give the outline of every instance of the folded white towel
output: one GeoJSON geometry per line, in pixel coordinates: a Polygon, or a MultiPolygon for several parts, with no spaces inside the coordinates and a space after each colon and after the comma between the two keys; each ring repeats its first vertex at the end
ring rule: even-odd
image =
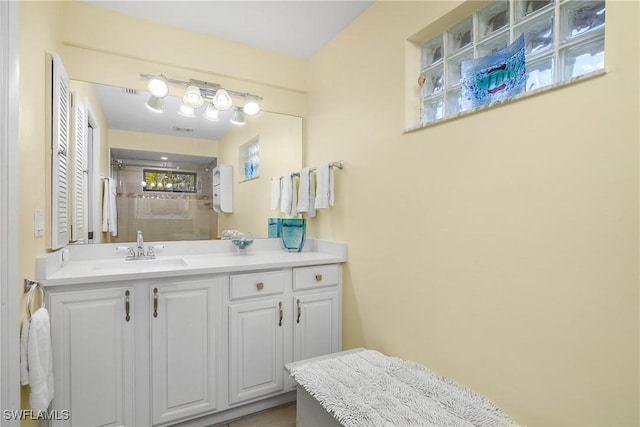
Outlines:
{"type": "Polygon", "coordinates": [[[53,366],[51,343],[49,314],[45,308],[41,307],[32,315],[29,330],[27,354],[29,370],[29,383],[31,387],[30,402],[31,409],[34,411],[41,411],[46,410],[54,395],[53,366]]]}
{"type": "Polygon", "coordinates": [[[21,369],[20,371],[21,385],[29,385],[28,356],[27,358],[28,350],[28,341],[30,325],[30,320],[25,318],[22,324],[21,338],[20,353],[20,363],[21,369]]]}
{"type": "Polygon", "coordinates": [[[297,201],[298,197],[297,196],[298,192],[297,187],[297,180],[296,176],[292,174],[290,178],[291,182],[292,192],[290,216],[295,216],[298,214],[297,205],[297,201]]]}
{"type": "Polygon", "coordinates": [[[316,169],[317,191],[315,202],[315,209],[327,208],[334,205],[334,187],[333,170],[330,166],[330,164],[319,165],[316,169]]]}
{"type": "Polygon", "coordinates": [[[272,210],[277,210],[280,208],[281,190],[281,181],[282,177],[273,177],[271,180],[271,199],[270,206],[272,210]]]}
{"type": "Polygon", "coordinates": [[[309,188],[310,179],[309,178],[310,172],[310,168],[304,168],[300,171],[299,188],[297,210],[300,213],[306,213],[309,208],[309,197],[310,193],[309,188]]]}
{"type": "Polygon", "coordinates": [[[307,215],[307,217],[315,217],[315,188],[314,175],[309,168],[303,168],[300,172],[298,199],[297,209],[298,213],[303,213],[307,215]]]}
{"type": "Polygon", "coordinates": [[[309,177],[309,207],[306,213],[307,217],[316,217],[315,199],[316,195],[315,188],[315,174],[310,172],[309,177]]]}
{"type": "Polygon", "coordinates": [[[111,191],[110,200],[110,215],[111,219],[110,224],[110,229],[112,236],[116,237],[118,233],[117,224],[118,224],[117,217],[117,207],[116,200],[117,194],[116,181],[113,179],[109,179],[110,187],[111,191]]]}
{"type": "Polygon", "coordinates": [[[281,180],[281,191],[280,210],[283,214],[288,215],[292,214],[291,213],[292,202],[293,194],[292,178],[291,174],[283,176],[281,180]]]}

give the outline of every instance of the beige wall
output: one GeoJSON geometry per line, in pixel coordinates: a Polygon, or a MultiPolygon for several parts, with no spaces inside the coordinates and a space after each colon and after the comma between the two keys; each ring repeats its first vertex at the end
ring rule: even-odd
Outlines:
{"type": "Polygon", "coordinates": [[[116,148],[145,151],[155,151],[186,155],[195,155],[213,157],[218,157],[218,141],[194,138],[180,137],[153,134],[138,132],[109,129],[108,134],[110,148],[116,148]]]}
{"type": "Polygon", "coordinates": [[[456,6],[456,2],[394,2],[377,2],[309,62],[145,23],[73,2],[21,2],[20,166],[21,170],[21,272],[32,277],[35,257],[46,252],[45,239],[33,237],[33,209],[44,208],[45,198],[44,51],[60,52],[71,78],[142,89],[139,72],[211,80],[265,96],[266,109],[305,116],[307,166],[344,158],[346,169],[336,172],[336,206],[310,222],[310,236],[348,241],[350,258],[345,270],[343,347],[366,346],[420,362],[493,399],[520,423],[530,425],[639,425],[638,409],[638,74],[638,2],[612,1],[607,2],[607,75],[599,78],[404,135],[405,40],[456,6]]]}
{"type": "Polygon", "coordinates": [[[256,237],[267,237],[267,218],[280,216],[279,212],[270,210],[271,178],[300,170],[302,166],[302,145],[303,121],[301,117],[265,112],[256,116],[247,118],[245,126],[235,128],[223,137],[220,143],[220,153],[219,164],[229,164],[233,166],[233,214],[219,213],[219,233],[228,228],[251,232],[256,237]],[[239,154],[239,146],[258,138],[260,143],[260,174],[258,178],[242,182],[243,168],[239,154]]]}
{"type": "Polygon", "coordinates": [[[638,344],[638,157],[639,127],[638,2],[607,1],[606,58],[607,75],[404,135],[405,40],[455,7],[457,2],[422,2],[377,2],[310,60],[306,158],[309,165],[344,158],[345,169],[336,173],[336,205],[309,222],[312,235],[349,242],[349,261],[345,269],[343,347],[366,346],[421,363],[463,383],[497,402],[518,422],[525,425],[638,425],[638,344]]]}

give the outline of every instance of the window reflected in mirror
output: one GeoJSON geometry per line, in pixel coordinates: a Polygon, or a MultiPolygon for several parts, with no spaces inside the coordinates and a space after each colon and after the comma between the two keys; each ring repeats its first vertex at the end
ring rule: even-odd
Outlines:
{"type": "Polygon", "coordinates": [[[189,193],[196,193],[196,180],[197,174],[194,172],[185,172],[171,171],[152,169],[143,169],[143,178],[142,183],[143,191],[159,191],[166,192],[189,193]]]}

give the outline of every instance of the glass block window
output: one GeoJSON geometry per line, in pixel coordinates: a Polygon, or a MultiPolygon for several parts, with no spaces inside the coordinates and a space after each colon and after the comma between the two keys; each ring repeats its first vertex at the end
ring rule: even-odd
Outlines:
{"type": "Polygon", "coordinates": [[[250,180],[259,177],[260,167],[260,145],[258,138],[241,145],[239,156],[241,162],[240,169],[243,170],[243,180],[250,180]]]}
{"type": "Polygon", "coordinates": [[[432,38],[421,46],[421,73],[424,78],[421,96],[421,125],[452,117],[465,111],[461,101],[461,65],[464,60],[484,57],[504,48],[524,33],[527,76],[525,91],[529,92],[549,87],[558,83],[568,82],[577,77],[604,69],[605,0],[495,0],[473,14],[452,25],[445,31],[432,38]]]}

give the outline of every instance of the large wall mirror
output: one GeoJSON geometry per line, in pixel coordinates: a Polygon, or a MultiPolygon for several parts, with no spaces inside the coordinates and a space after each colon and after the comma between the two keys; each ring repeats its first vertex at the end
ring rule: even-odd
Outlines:
{"type": "Polygon", "coordinates": [[[79,173],[74,173],[70,199],[76,204],[84,203],[84,210],[71,210],[71,215],[82,216],[70,222],[85,224],[86,231],[71,236],[72,242],[134,242],[137,230],[142,230],[146,241],[197,240],[216,239],[225,228],[252,232],[255,237],[267,237],[267,218],[278,213],[270,211],[269,201],[271,177],[297,171],[302,167],[302,118],[266,111],[245,119],[245,124],[241,126],[230,123],[231,111],[221,112],[220,121],[207,121],[198,110],[193,118],[176,114],[182,102],[179,97],[169,96],[165,99],[162,113],[152,111],[146,106],[149,96],[147,92],[75,80],[71,80],[70,89],[74,101],[72,129],[84,132],[84,159],[79,173]],[[212,169],[221,163],[233,166],[233,211],[217,213],[212,207],[213,191],[212,169]],[[253,144],[251,155],[257,155],[251,180],[245,177],[248,147],[253,144]],[[110,188],[115,200],[115,212],[109,206],[110,188]],[[117,222],[108,225],[104,218],[117,222]]]}

